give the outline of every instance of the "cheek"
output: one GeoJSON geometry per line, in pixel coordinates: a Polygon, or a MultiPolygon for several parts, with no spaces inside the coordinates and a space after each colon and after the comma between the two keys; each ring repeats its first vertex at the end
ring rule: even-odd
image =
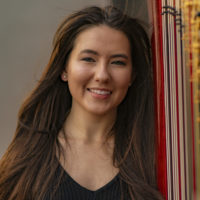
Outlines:
{"type": "Polygon", "coordinates": [[[90,71],[89,73],[88,69],[80,67],[71,67],[73,68],[69,68],[68,73],[68,83],[70,88],[79,87],[80,89],[80,85],[82,87],[84,87],[85,83],[86,85],[90,78],[90,71]]]}
{"type": "Polygon", "coordinates": [[[119,74],[115,77],[117,85],[117,86],[123,90],[123,89],[126,90],[129,86],[131,82],[131,72],[126,72],[124,73],[119,74]]]}

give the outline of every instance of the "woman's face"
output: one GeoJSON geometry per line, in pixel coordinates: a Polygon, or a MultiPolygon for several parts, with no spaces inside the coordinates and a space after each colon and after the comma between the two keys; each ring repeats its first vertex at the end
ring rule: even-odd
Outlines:
{"type": "Polygon", "coordinates": [[[80,109],[98,115],[110,114],[116,111],[117,107],[122,101],[126,95],[129,85],[130,87],[132,68],[130,46],[128,38],[121,32],[105,25],[101,25],[92,27],[80,33],[77,37],[75,41],[74,47],[69,57],[66,68],[62,75],[62,81],[68,81],[69,89],[72,96],[72,109],[80,109]]]}

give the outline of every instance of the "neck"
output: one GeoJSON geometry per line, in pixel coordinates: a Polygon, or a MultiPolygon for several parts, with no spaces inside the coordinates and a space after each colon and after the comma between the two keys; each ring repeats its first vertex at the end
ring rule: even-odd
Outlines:
{"type": "Polygon", "coordinates": [[[64,131],[68,139],[82,141],[80,142],[89,143],[94,143],[98,142],[99,143],[103,143],[106,141],[108,134],[111,130],[114,124],[116,116],[116,111],[112,111],[104,115],[98,115],[84,111],[79,109],[78,113],[75,109],[72,108],[64,125],[64,131]]]}

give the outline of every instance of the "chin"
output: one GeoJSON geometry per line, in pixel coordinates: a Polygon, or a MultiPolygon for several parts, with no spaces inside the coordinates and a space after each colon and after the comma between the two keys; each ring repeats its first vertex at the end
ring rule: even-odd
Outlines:
{"type": "Polygon", "coordinates": [[[94,108],[92,109],[88,109],[88,111],[92,114],[99,116],[103,116],[108,115],[115,113],[115,110],[117,109],[110,109],[96,108],[97,109],[94,108]]]}

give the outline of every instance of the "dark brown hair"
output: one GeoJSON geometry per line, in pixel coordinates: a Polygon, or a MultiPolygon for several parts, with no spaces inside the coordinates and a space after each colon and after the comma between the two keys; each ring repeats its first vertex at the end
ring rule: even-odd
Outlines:
{"type": "MultiPolygon", "coordinates": [[[[152,86],[151,58],[149,41],[147,35],[138,20],[130,18],[114,7],[109,6],[103,9],[96,7],[90,7],[79,11],[69,16],[60,26],[55,34],[53,51],[49,62],[37,86],[23,104],[19,112],[18,123],[15,135],[0,163],[0,200],[26,200],[33,199],[42,200],[49,191],[52,180],[59,164],[56,159],[56,149],[59,149],[59,156],[62,152],[58,140],[58,133],[62,128],[72,104],[72,100],[67,83],[63,82],[60,77],[63,71],[78,34],[90,27],[104,24],[110,27],[123,32],[130,41],[131,49],[133,73],[133,82],[125,98],[118,108],[117,118],[113,128],[115,136],[115,143],[113,160],[113,164],[119,168],[122,194],[127,194],[133,199],[139,200],[142,199],[163,199],[157,190],[155,170],[154,139],[155,141],[154,124],[153,91],[152,86]]],[[[52,197],[54,192],[51,192],[52,197]]]]}

